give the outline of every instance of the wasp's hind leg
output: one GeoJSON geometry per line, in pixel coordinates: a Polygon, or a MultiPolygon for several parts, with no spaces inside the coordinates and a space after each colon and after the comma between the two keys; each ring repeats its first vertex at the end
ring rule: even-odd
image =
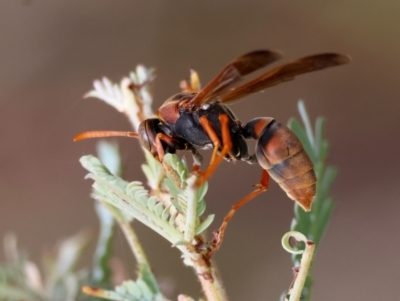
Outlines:
{"type": "Polygon", "coordinates": [[[208,254],[208,258],[211,258],[215,251],[221,246],[226,229],[229,222],[238,209],[257,196],[261,193],[267,190],[269,186],[269,175],[266,170],[263,170],[260,182],[254,186],[258,187],[252,192],[233,205],[231,209],[225,217],[219,229],[213,233],[214,235],[213,239],[211,243],[211,249],[208,254]]]}

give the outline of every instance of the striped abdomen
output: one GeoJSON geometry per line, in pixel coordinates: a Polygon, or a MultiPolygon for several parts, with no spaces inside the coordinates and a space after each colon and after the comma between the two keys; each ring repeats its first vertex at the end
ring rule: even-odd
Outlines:
{"type": "Polygon", "coordinates": [[[254,133],[258,137],[258,141],[256,145],[256,155],[259,163],[281,187],[291,199],[295,200],[304,210],[308,211],[311,209],[311,205],[316,193],[316,176],[313,168],[313,164],[304,149],[300,141],[293,131],[284,125],[271,118],[258,118],[252,122],[254,133]]]}

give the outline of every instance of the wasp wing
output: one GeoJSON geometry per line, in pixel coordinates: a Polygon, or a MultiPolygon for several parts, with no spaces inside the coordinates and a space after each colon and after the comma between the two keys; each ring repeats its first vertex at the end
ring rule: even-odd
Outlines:
{"type": "Polygon", "coordinates": [[[289,63],[279,66],[247,83],[219,95],[218,100],[224,103],[227,103],[243,97],[249,94],[257,92],[286,81],[293,80],[295,76],[327,68],[346,64],[350,62],[350,58],[344,55],[333,53],[324,53],[305,57],[289,63]]]}
{"type": "Polygon", "coordinates": [[[240,80],[244,76],[249,74],[281,58],[281,55],[276,52],[265,50],[260,50],[258,51],[254,51],[243,55],[237,58],[230,63],[210,82],[187,104],[191,107],[199,107],[203,104],[213,100],[214,96],[221,93],[234,83],[240,80]]]}

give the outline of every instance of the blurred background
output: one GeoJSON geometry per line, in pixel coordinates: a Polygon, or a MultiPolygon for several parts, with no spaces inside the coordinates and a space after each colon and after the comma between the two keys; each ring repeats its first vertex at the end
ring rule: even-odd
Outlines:
{"type": "MultiPolygon", "coordinates": [[[[329,162],[341,170],[332,192],[337,207],[316,258],[313,300],[391,300],[398,292],[400,261],[400,184],[399,136],[400,124],[400,2],[393,0],[371,1],[179,1],[107,1],[103,0],[69,1],[9,0],[0,2],[0,237],[11,230],[18,235],[20,245],[29,251],[31,258],[38,260],[43,248],[84,228],[97,229],[97,221],[90,196],[91,182],[83,179],[86,173],[77,161],[81,155],[95,153],[95,141],[71,142],[74,135],[85,130],[129,130],[130,126],[125,117],[97,99],[83,99],[83,95],[91,89],[93,80],[106,76],[117,83],[139,64],[156,67],[155,109],[167,98],[178,91],[178,85],[192,67],[198,71],[204,85],[232,58],[249,51],[264,48],[279,50],[284,54],[284,61],[321,52],[337,52],[352,55],[352,64],[303,76],[233,105],[232,109],[243,122],[258,116],[271,116],[285,123],[292,116],[298,117],[296,105],[300,98],[304,100],[312,120],[321,115],[327,117],[327,136],[331,144],[329,162]]],[[[292,280],[290,255],[281,248],[280,238],[289,229],[293,214],[293,205],[275,183],[268,191],[241,209],[231,222],[223,245],[215,257],[231,300],[277,300],[292,280]]],[[[171,299],[179,292],[199,297],[201,289],[191,269],[182,267],[179,252],[157,235],[137,223],[135,226],[157,276],[175,286],[171,299]]],[[[224,162],[211,179],[208,197],[208,212],[218,214],[212,228],[216,228],[232,204],[251,190],[251,186],[259,180],[261,168],[241,162],[230,164],[224,162]]],[[[135,139],[119,139],[126,168],[126,179],[143,180],[140,166],[145,159],[135,139]]],[[[116,251],[124,261],[131,277],[135,277],[135,266],[122,235],[118,234],[116,251]]]]}

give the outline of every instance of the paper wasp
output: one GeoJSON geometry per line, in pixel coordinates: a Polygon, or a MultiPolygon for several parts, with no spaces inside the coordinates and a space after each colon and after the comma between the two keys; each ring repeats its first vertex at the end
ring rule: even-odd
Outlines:
{"type": "Polygon", "coordinates": [[[276,61],[281,57],[279,53],[265,50],[251,52],[238,57],[227,65],[214,79],[201,89],[197,80],[193,77],[191,83],[186,83],[182,92],[167,99],[157,112],[158,117],[144,120],[139,126],[138,133],[105,131],[85,132],[76,136],[75,140],[97,137],[116,136],[127,136],[139,138],[141,145],[162,163],[165,153],[174,153],[178,150],[191,150],[197,165],[202,159],[197,149],[213,149],[211,161],[207,169],[203,173],[199,172],[198,186],[210,177],[223,158],[229,161],[241,160],[250,163],[259,163],[263,170],[261,180],[256,189],[232,207],[214,239],[214,249],[220,245],[226,225],[237,209],[269,187],[269,175],[275,180],[291,199],[295,200],[304,210],[309,211],[316,192],[316,178],[312,163],[298,138],[289,128],[270,117],[260,117],[243,124],[237,119],[227,104],[251,94],[293,79],[298,75],[348,63],[351,61],[348,56],[332,53],[326,53],[309,56],[281,65],[242,85],[238,85],[243,77],[276,61]],[[256,139],[256,150],[254,154],[250,154],[246,139],[256,139]]]}

